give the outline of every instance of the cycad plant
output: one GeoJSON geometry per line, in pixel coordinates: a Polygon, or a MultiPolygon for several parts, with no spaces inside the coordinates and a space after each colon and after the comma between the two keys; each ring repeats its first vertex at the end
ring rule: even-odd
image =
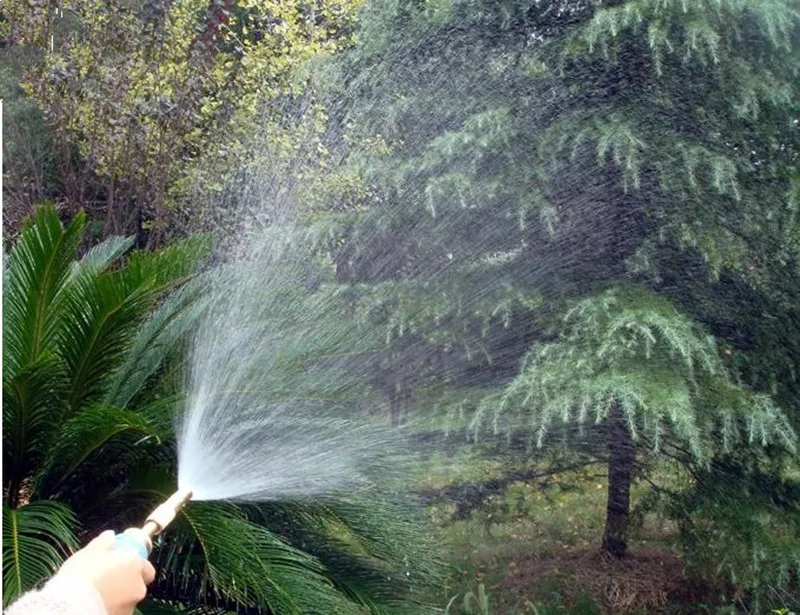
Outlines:
{"type": "Polygon", "coordinates": [[[533,347],[521,372],[499,396],[487,400],[477,421],[494,411],[496,422],[504,416],[516,418],[513,423],[529,429],[540,447],[551,429],[559,425],[599,426],[605,435],[608,451],[608,494],[606,524],[602,544],[604,550],[620,558],[626,554],[626,534],[630,505],[630,489],[637,460],[644,453],[668,453],[688,463],[707,464],[715,454],[728,452],[740,446],[776,444],[793,451],[797,438],[787,418],[767,395],[748,390],[731,379],[722,361],[714,339],[662,297],[638,286],[621,286],[582,300],[568,312],[558,341],[533,347]]]}
{"type": "MultiPolygon", "coordinates": [[[[197,272],[208,242],[193,238],[157,253],[128,252],[132,241],[112,237],[77,259],[86,219],[79,214],[64,227],[52,208],[40,208],[4,261],[3,384],[3,592],[5,605],[50,576],[69,553],[101,530],[140,524],[146,512],[175,489],[175,461],[172,421],[179,397],[181,342],[203,308],[203,274],[197,272]]],[[[191,504],[160,540],[153,555],[159,574],[142,612],[276,612],[397,613],[421,610],[422,594],[410,595],[426,572],[422,562],[413,566],[414,529],[402,512],[372,502],[367,506],[358,501],[286,502],[247,508],[228,503],[191,504]]]]}
{"type": "MultiPolygon", "coordinates": [[[[181,285],[192,275],[201,253],[200,241],[191,241],[156,254],[138,253],[121,262],[133,241],[112,237],[76,261],[86,219],[79,214],[64,228],[52,208],[40,208],[10,254],[4,256],[3,331],[3,448],[4,600],[8,602],[52,573],[66,554],[80,543],[80,520],[98,506],[113,512],[124,499],[123,486],[128,469],[154,454],[169,404],[154,397],[134,407],[129,403],[156,372],[174,340],[178,338],[189,321],[190,287],[170,297],[151,319],[149,314],[166,292],[181,285]]],[[[97,529],[86,517],[83,528],[91,532],[97,529]]]]}

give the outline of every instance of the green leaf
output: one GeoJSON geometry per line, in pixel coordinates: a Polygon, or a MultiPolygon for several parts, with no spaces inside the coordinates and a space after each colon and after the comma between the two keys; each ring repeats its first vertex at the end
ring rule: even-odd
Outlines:
{"type": "Polygon", "coordinates": [[[155,287],[161,292],[186,281],[190,276],[194,275],[210,252],[211,247],[210,236],[199,234],[181,240],[169,245],[157,252],[139,251],[132,254],[125,268],[129,275],[142,279],[153,278],[155,287]]]}
{"type": "Polygon", "coordinates": [[[58,346],[59,352],[70,374],[69,408],[73,412],[83,404],[101,398],[113,370],[122,363],[126,352],[136,333],[139,324],[146,315],[155,298],[154,279],[132,274],[127,269],[120,273],[108,273],[82,276],[74,281],[72,290],[65,301],[60,315],[63,320],[58,346]]]}
{"type": "MultiPolygon", "coordinates": [[[[47,458],[43,463],[38,483],[40,493],[46,496],[54,492],[88,459],[102,451],[113,439],[117,439],[125,435],[134,437],[139,440],[148,436],[158,436],[158,432],[150,422],[141,414],[105,405],[95,405],[85,409],[67,421],[60,429],[47,458]]],[[[131,447],[133,442],[128,442],[127,448],[131,447]]]]}
{"type": "Polygon", "coordinates": [[[196,323],[204,308],[203,303],[198,300],[203,287],[203,280],[197,277],[170,295],[158,309],[138,330],[123,363],[115,373],[105,397],[107,403],[125,408],[140,391],[147,381],[163,363],[169,353],[175,346],[196,323]]]}
{"type": "Polygon", "coordinates": [[[275,502],[247,508],[251,518],[279,533],[295,545],[302,545],[303,550],[319,558],[338,589],[354,602],[368,608],[373,612],[427,612],[427,606],[420,599],[434,591],[441,579],[440,563],[434,553],[440,549],[426,534],[419,531],[422,522],[420,512],[370,491],[369,495],[341,496],[333,499],[296,502],[275,502]]]}
{"type": "Polygon", "coordinates": [[[156,564],[168,578],[167,583],[191,588],[201,602],[216,593],[232,603],[247,606],[266,604],[273,613],[359,613],[358,608],[339,593],[324,573],[324,569],[316,558],[290,546],[267,529],[250,522],[235,505],[221,503],[194,503],[182,511],[182,518],[167,538],[168,542],[156,553],[156,564]]]}
{"type": "Polygon", "coordinates": [[[72,268],[71,277],[74,278],[81,274],[94,273],[101,271],[118,259],[128,251],[135,241],[135,237],[111,236],[89,250],[85,256],[78,262],[74,263],[72,268]]]}
{"type": "Polygon", "coordinates": [[[85,223],[85,216],[78,214],[65,230],[54,210],[48,206],[36,210],[32,223],[24,232],[11,253],[7,269],[9,281],[4,290],[3,305],[4,310],[3,327],[3,366],[4,378],[14,374],[36,360],[41,352],[52,344],[59,327],[59,299],[70,275],[85,223]]]}
{"type": "MultiPolygon", "coordinates": [[[[64,412],[63,399],[67,392],[68,379],[61,362],[51,353],[43,353],[39,359],[15,374],[13,378],[5,379],[3,385],[3,473],[4,485],[14,490],[19,488],[26,479],[30,477],[44,457],[58,428],[64,412]]],[[[6,496],[12,500],[17,497],[17,493],[10,493],[6,496]]]]}
{"type": "Polygon", "coordinates": [[[137,612],[141,615],[235,615],[235,612],[228,609],[206,605],[187,605],[183,602],[173,601],[147,599],[138,606],[137,612]]]}
{"type": "Polygon", "coordinates": [[[6,606],[24,593],[54,574],[69,552],[77,548],[77,543],[74,532],[76,522],[73,512],[64,504],[53,501],[35,501],[18,508],[12,508],[4,501],[3,510],[3,602],[6,606]]]}

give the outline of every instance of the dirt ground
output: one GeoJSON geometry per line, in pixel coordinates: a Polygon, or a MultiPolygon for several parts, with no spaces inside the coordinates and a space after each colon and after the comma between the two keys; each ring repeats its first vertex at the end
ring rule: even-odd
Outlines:
{"type": "Polygon", "coordinates": [[[492,592],[505,604],[498,604],[499,612],[505,612],[523,596],[538,596],[545,600],[556,590],[564,604],[575,603],[583,596],[587,596],[613,613],[629,613],[634,612],[663,613],[675,599],[685,598],[687,593],[695,595],[699,588],[693,588],[685,578],[681,561],[673,554],[664,551],[638,550],[630,552],[625,559],[620,560],[594,549],[566,549],[562,552],[549,554],[546,558],[531,557],[515,561],[510,565],[504,578],[492,592]]]}

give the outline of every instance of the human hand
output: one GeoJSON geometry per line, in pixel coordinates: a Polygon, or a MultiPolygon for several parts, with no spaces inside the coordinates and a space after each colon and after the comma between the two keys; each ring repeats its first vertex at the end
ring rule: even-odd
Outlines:
{"type": "Polygon", "coordinates": [[[134,611],[136,604],[146,596],[146,586],[155,579],[155,570],[150,562],[131,552],[114,550],[115,538],[114,532],[109,530],[99,535],[85,547],[70,557],[58,571],[56,577],[81,579],[94,587],[100,595],[107,611],[108,615],[131,615],[134,611]]]}

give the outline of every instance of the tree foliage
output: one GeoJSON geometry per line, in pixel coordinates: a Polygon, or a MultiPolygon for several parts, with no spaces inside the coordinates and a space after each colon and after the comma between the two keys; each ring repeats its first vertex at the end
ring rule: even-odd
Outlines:
{"type": "Polygon", "coordinates": [[[768,395],[748,391],[731,381],[712,337],[663,299],[639,287],[614,289],[582,301],[567,312],[563,331],[555,343],[537,345],[527,358],[519,376],[511,381],[496,404],[487,403],[487,410],[494,406],[496,424],[504,413],[515,413],[520,421],[528,424],[540,447],[554,423],[598,424],[608,418],[614,405],[620,406],[632,438],[657,452],[672,438],[679,440],[700,464],[707,463],[717,450],[729,453],[743,443],[764,445],[777,444],[794,450],[796,437],[786,417],[768,395]]]}
{"type": "MultiPolygon", "coordinates": [[[[168,220],[177,222],[192,214],[187,185],[200,159],[245,156],[241,141],[253,122],[263,121],[262,108],[299,93],[303,85],[296,72],[313,55],[330,52],[349,38],[355,1],[307,2],[194,1],[187,3],[160,2],[112,3],[82,0],[57,6],[9,0],[2,9],[6,45],[33,50],[22,80],[27,94],[40,107],[58,145],[56,149],[63,165],[77,155],[91,177],[61,177],[66,204],[74,214],[87,197],[85,182],[98,182],[107,235],[138,229],[156,246],[164,237],[168,220]],[[168,207],[180,204],[179,215],[168,215],[168,207]]],[[[277,124],[280,116],[266,118],[277,124]]]]}

